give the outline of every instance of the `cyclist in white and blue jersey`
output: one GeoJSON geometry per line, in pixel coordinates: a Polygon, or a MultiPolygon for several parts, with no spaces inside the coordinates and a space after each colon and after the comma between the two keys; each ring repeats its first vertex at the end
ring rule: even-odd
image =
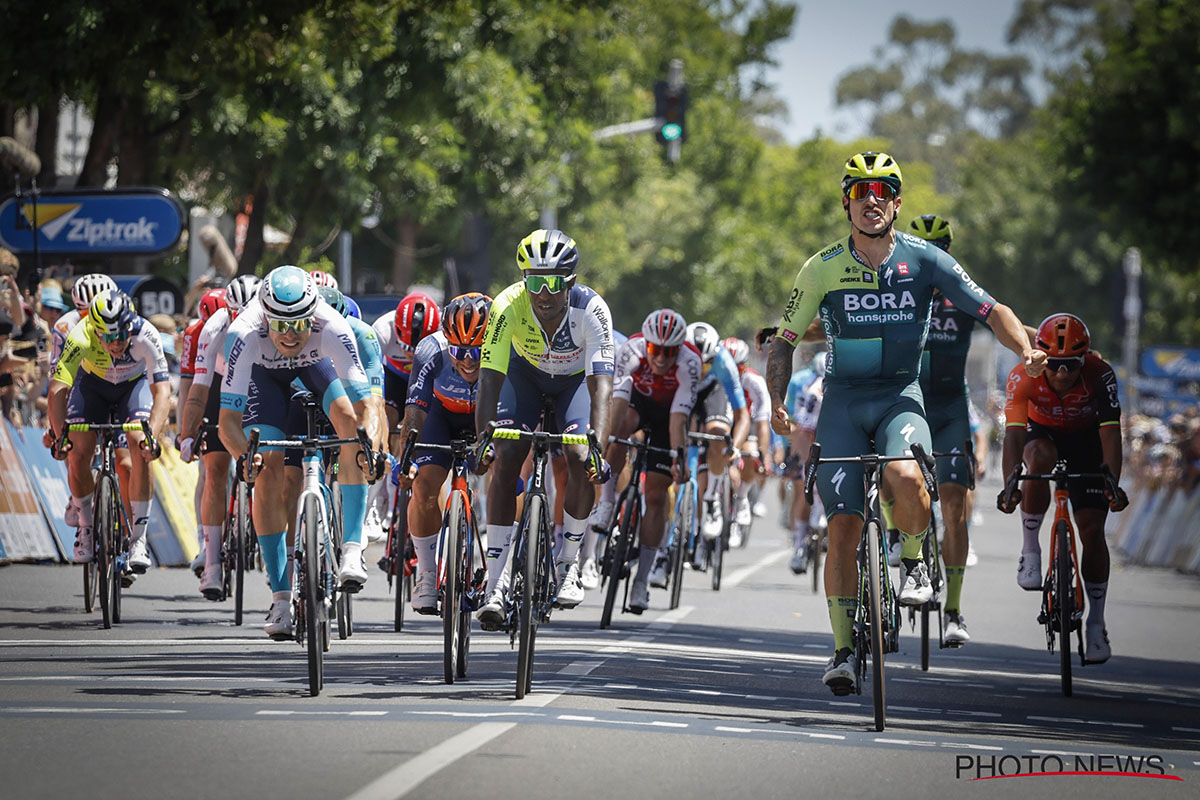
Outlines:
{"type": "MultiPolygon", "coordinates": [[[[383,434],[370,422],[366,399],[371,394],[349,323],[321,299],[313,277],[295,266],[283,266],[269,273],[256,297],[231,326],[225,342],[226,372],[222,385],[219,431],[223,443],[235,459],[248,451],[247,432],[257,428],[266,440],[285,437],[292,380],[298,378],[317,398],[340,438],[354,438],[358,424],[367,425],[375,448],[383,434]],[[353,403],[348,396],[348,388],[362,398],[353,403]]],[[[286,532],[295,508],[288,505],[283,451],[264,448],[253,504],[254,520],[272,591],[272,604],[265,630],[273,638],[284,640],[292,637],[291,578],[287,571],[286,532]]],[[[344,591],[358,591],[366,579],[361,540],[367,488],[357,457],[358,445],[343,446],[339,460],[339,476],[344,522],[344,548],[338,576],[344,591]]]]}

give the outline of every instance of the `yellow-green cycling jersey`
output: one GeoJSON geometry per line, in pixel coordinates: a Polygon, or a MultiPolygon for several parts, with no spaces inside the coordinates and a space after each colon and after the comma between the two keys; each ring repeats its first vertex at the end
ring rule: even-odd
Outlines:
{"type": "Polygon", "coordinates": [[[123,355],[115,359],[106,352],[92,326],[86,318],[75,324],[68,335],[62,352],[51,378],[72,386],[79,368],[109,383],[118,384],[136,379],[144,375],[149,376],[150,384],[168,380],[168,370],[158,330],[143,318],[137,316],[131,326],[128,346],[123,355]]]}
{"type": "Polygon", "coordinates": [[[607,304],[598,294],[586,286],[576,285],[569,290],[567,314],[553,335],[547,335],[532,310],[529,295],[521,281],[506,288],[494,301],[490,313],[481,356],[481,366],[507,374],[511,357],[515,355],[542,373],[553,376],[612,374],[614,370],[614,349],[611,316],[607,304]]]}

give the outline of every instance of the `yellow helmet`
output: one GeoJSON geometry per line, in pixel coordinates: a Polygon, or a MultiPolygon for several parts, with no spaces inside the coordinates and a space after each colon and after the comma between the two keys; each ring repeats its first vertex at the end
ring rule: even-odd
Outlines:
{"type": "Polygon", "coordinates": [[[902,177],[900,167],[893,157],[885,153],[869,151],[852,155],[846,162],[841,184],[843,192],[847,191],[851,184],[864,180],[882,180],[891,184],[897,193],[901,191],[902,177]]]}
{"type": "Polygon", "coordinates": [[[936,215],[928,214],[916,218],[911,221],[908,232],[915,236],[935,243],[947,250],[953,238],[952,230],[948,221],[936,215]]]}
{"type": "Polygon", "coordinates": [[[577,265],[579,256],[576,242],[558,229],[540,229],[534,231],[522,240],[517,249],[516,258],[518,267],[522,270],[532,269],[561,271],[574,273],[577,265]]]}

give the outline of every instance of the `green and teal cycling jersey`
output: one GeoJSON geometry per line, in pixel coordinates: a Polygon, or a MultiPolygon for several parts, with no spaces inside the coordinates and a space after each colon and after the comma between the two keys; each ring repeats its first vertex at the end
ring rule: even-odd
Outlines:
{"type": "Polygon", "coordinates": [[[933,398],[944,397],[953,398],[963,396],[966,392],[965,371],[972,333],[977,320],[963,311],[942,295],[934,298],[930,321],[930,327],[921,360],[920,385],[928,407],[933,398]]]}
{"type": "Polygon", "coordinates": [[[893,250],[877,270],[868,266],[854,252],[851,237],[835,242],[809,259],[799,271],[779,327],[779,336],[795,345],[818,311],[829,349],[826,383],[832,385],[877,386],[903,384],[917,379],[929,329],[933,290],[938,289],[956,306],[977,320],[986,321],[996,301],[966,273],[953,257],[923,239],[897,231],[893,250]]]}

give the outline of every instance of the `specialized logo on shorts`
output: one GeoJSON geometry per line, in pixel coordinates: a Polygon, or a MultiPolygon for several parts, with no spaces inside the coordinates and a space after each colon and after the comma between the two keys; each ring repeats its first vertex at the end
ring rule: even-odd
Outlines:
{"type": "Polygon", "coordinates": [[[841,484],[847,476],[843,468],[839,466],[831,481],[831,483],[834,487],[836,495],[840,495],[841,484]]]}
{"type": "Polygon", "coordinates": [[[916,431],[915,426],[908,422],[900,431],[907,443],[911,444],[911,436],[916,431]]]}

